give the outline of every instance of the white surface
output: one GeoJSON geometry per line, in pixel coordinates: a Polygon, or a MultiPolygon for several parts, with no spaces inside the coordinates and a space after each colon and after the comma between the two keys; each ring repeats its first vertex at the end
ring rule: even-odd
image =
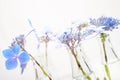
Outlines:
{"type": "MultiPolygon", "coordinates": [[[[2,55],[1,51],[7,47],[15,36],[20,34],[23,33],[23,34],[29,32],[31,29],[27,21],[28,17],[32,21],[33,25],[38,31],[44,27],[51,27],[57,31],[55,32],[62,30],[66,27],[70,26],[72,22],[74,22],[90,18],[95,18],[103,15],[108,16],[116,17],[120,19],[120,14],[119,5],[120,1],[118,0],[0,0],[0,54],[0,80],[34,80],[34,76],[33,68],[31,63],[29,63],[23,75],[20,75],[20,71],[19,66],[17,69],[10,71],[6,70],[4,64],[5,59],[2,55]]],[[[68,54],[64,50],[60,49],[55,49],[50,47],[49,56],[53,70],[54,71],[56,72],[57,78],[60,78],[60,80],[71,80],[71,74],[69,58],[68,54]]],[[[101,77],[104,74],[99,66],[100,64],[100,59],[99,55],[97,53],[99,49],[97,47],[98,43],[95,43],[95,40],[85,41],[84,47],[86,51],[86,54],[90,57],[88,57],[92,65],[91,65],[95,71],[97,75],[101,77]]],[[[118,63],[113,64],[115,65],[110,65],[111,73],[113,80],[119,80],[120,78],[119,73],[120,75],[120,62],[118,63]]],[[[33,34],[31,34],[28,38],[27,47],[28,51],[33,54],[38,55],[34,52],[37,52],[34,46],[36,43],[35,38],[33,34]],[[32,46],[33,48],[31,48],[31,44],[32,46]]],[[[120,40],[119,33],[120,35],[120,30],[115,31],[117,32],[113,32],[112,37],[113,43],[116,50],[119,55],[120,52],[120,40]]]]}

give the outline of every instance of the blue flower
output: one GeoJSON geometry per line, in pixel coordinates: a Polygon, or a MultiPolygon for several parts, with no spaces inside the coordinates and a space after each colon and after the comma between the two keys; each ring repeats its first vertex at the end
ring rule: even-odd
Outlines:
{"type": "Polygon", "coordinates": [[[62,43],[66,44],[72,41],[74,36],[72,30],[68,31],[70,30],[63,32],[59,38],[59,39],[62,43]]]}
{"type": "Polygon", "coordinates": [[[81,35],[80,31],[76,30],[76,26],[75,28],[71,28],[67,29],[68,30],[64,32],[60,35],[59,39],[61,43],[65,44],[69,45],[68,44],[72,46],[77,46],[78,44],[81,40],[81,35]]]}
{"type": "Polygon", "coordinates": [[[15,69],[18,65],[18,60],[20,62],[21,68],[22,69],[21,72],[22,74],[24,70],[27,63],[30,59],[30,58],[27,52],[26,51],[22,51],[22,50],[18,44],[14,44],[13,46],[8,49],[3,50],[3,56],[7,59],[5,63],[6,69],[10,70],[15,69]],[[23,65],[24,65],[24,66],[23,67],[23,65]]]}
{"type": "Polygon", "coordinates": [[[102,30],[103,29],[107,31],[112,30],[115,28],[116,28],[116,25],[117,27],[120,23],[120,20],[110,17],[106,17],[102,16],[102,17],[97,18],[99,19],[90,19],[90,23],[93,25],[97,26],[98,27],[102,26],[102,30]]]}

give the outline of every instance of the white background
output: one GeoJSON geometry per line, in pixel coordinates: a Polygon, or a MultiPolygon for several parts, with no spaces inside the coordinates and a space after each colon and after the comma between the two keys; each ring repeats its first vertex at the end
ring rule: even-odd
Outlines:
{"type": "MultiPolygon", "coordinates": [[[[2,50],[7,48],[7,47],[11,42],[14,37],[20,34],[25,34],[32,30],[28,23],[27,18],[31,19],[33,25],[38,31],[39,32],[42,28],[47,27],[51,27],[57,32],[62,30],[66,27],[68,27],[74,22],[81,20],[85,20],[91,18],[96,18],[102,16],[110,16],[115,17],[120,19],[120,14],[119,5],[120,1],[118,0],[0,0],[0,80],[34,80],[34,71],[31,63],[29,63],[23,75],[20,75],[20,69],[19,67],[14,70],[10,71],[6,70],[4,64],[5,59],[2,55],[2,50]]],[[[57,79],[64,80],[71,80],[71,71],[70,66],[69,57],[67,53],[64,49],[65,48],[56,48],[52,46],[56,46],[51,43],[51,45],[49,49],[49,59],[51,63],[51,67],[56,74],[54,75],[57,75],[57,79]]],[[[99,49],[96,40],[92,39],[84,42],[84,48],[88,57],[90,63],[92,63],[91,65],[96,73],[97,76],[102,77],[103,77],[103,70],[100,69],[99,65],[101,64],[100,55],[99,49]]],[[[119,33],[120,35],[120,30],[115,30],[111,35],[113,45],[118,55],[119,53],[120,55],[120,40],[119,33]]],[[[28,42],[26,43],[28,51],[34,55],[38,55],[34,45],[36,44],[36,40],[34,34],[31,34],[27,39],[28,42]]],[[[110,65],[111,74],[113,80],[119,80],[120,78],[119,73],[120,75],[120,62],[110,65]]]]}

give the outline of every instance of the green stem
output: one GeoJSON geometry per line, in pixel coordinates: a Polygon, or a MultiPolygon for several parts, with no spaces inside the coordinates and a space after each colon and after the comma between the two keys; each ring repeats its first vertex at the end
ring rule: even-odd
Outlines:
{"type": "Polygon", "coordinates": [[[96,80],[100,80],[97,76],[96,80]]]}
{"type": "Polygon", "coordinates": [[[48,77],[50,79],[48,80],[52,80],[52,78],[50,76],[44,69],[35,59],[31,54],[29,54],[31,58],[32,58],[42,71],[44,75],[48,77]]]}
{"type": "Polygon", "coordinates": [[[79,60],[78,60],[77,56],[74,51],[74,49],[71,49],[71,48],[68,44],[68,46],[71,51],[71,52],[74,57],[77,64],[77,65],[82,72],[82,74],[88,79],[86,80],[91,80],[91,77],[88,75],[87,74],[83,69],[81,65],[79,60]]]}
{"type": "MultiPolygon", "coordinates": [[[[50,76],[44,69],[38,62],[30,53],[29,55],[32,59],[32,60],[36,61],[35,62],[39,67],[42,71],[44,75],[48,77],[50,79],[48,80],[52,80],[52,78],[50,76]]],[[[26,51],[22,46],[21,47],[23,51],[26,51]]]]}
{"type": "Polygon", "coordinates": [[[72,54],[73,55],[78,66],[81,71],[82,71],[83,75],[87,75],[86,74],[81,65],[77,58],[77,57],[73,50],[71,50],[72,54]]]}
{"type": "Polygon", "coordinates": [[[110,80],[111,80],[110,71],[108,65],[109,64],[105,64],[104,66],[107,76],[109,79],[110,80]]]}
{"type": "Polygon", "coordinates": [[[102,43],[104,54],[106,64],[108,61],[107,55],[106,51],[105,44],[103,41],[102,43]]]}
{"type": "Polygon", "coordinates": [[[107,36],[106,34],[102,33],[101,34],[101,39],[103,48],[105,60],[106,63],[105,63],[104,67],[106,74],[109,79],[110,80],[111,80],[110,71],[108,65],[108,60],[106,50],[105,43],[107,36]]]}

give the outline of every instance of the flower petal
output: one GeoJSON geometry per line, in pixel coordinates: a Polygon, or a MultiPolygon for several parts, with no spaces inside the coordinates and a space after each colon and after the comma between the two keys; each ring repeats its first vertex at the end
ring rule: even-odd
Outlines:
{"type": "Polygon", "coordinates": [[[20,65],[21,69],[21,74],[23,74],[24,70],[25,69],[27,64],[22,64],[20,65]]]}
{"type": "Polygon", "coordinates": [[[19,53],[21,49],[19,45],[17,44],[16,43],[13,47],[13,51],[15,54],[19,54],[19,53]]]}
{"type": "Polygon", "coordinates": [[[6,49],[2,51],[4,57],[8,59],[14,57],[14,52],[10,49],[6,49]]]}
{"type": "Polygon", "coordinates": [[[9,59],[5,62],[6,68],[6,69],[11,70],[16,68],[18,64],[17,60],[15,59],[9,59]]]}
{"type": "Polygon", "coordinates": [[[27,52],[24,52],[20,54],[19,59],[20,63],[22,64],[26,64],[30,59],[30,58],[27,52]]]}

